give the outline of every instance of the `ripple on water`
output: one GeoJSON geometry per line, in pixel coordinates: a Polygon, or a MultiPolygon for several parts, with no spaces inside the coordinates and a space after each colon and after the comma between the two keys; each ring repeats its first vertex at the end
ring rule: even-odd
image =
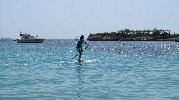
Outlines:
{"type": "Polygon", "coordinates": [[[84,99],[107,99],[124,99],[128,100],[133,99],[137,100],[140,99],[154,100],[165,99],[179,99],[179,86],[179,51],[177,42],[141,42],[136,42],[127,41],[129,42],[120,41],[108,42],[104,41],[88,42],[92,45],[84,51],[82,56],[83,62],[77,62],[78,57],[72,59],[77,53],[75,49],[75,40],[47,40],[40,44],[19,44],[12,42],[5,42],[1,43],[0,48],[0,99],[70,99],[77,99],[75,100],[84,99]]]}

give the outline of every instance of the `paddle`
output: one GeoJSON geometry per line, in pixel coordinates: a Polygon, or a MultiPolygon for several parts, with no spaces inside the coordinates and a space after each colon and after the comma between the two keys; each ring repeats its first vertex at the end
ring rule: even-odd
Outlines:
{"type": "MultiPolygon", "coordinates": [[[[88,48],[90,45],[87,45],[84,49],[84,50],[88,48]]],[[[78,55],[77,53],[72,59],[76,58],[78,55]]]]}

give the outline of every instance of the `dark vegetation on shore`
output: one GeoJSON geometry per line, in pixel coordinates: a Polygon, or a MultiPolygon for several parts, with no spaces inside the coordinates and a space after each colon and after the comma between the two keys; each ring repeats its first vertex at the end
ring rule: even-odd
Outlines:
{"type": "Polygon", "coordinates": [[[176,33],[171,34],[170,32],[172,31],[168,30],[159,29],[161,30],[159,30],[155,28],[152,30],[132,30],[128,29],[120,30],[116,32],[106,32],[102,33],[90,34],[87,39],[90,41],[174,41],[178,42],[179,40],[179,34],[174,34],[176,33]]]}

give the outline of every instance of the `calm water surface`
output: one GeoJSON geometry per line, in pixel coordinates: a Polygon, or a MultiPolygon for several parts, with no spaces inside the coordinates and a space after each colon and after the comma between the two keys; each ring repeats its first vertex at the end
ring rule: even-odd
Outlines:
{"type": "Polygon", "coordinates": [[[75,49],[75,40],[46,40],[41,44],[18,44],[13,41],[0,41],[0,100],[71,100],[140,100],[179,100],[179,42],[173,42],[124,42],[118,41],[114,42],[92,42],[86,41],[92,45],[84,51],[82,58],[85,62],[78,63],[76,58],[71,60],[77,53],[75,49]]]}

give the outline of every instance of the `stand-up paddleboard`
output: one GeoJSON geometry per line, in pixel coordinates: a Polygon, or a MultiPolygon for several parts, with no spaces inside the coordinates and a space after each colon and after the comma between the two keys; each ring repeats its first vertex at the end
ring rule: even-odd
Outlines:
{"type": "Polygon", "coordinates": [[[95,59],[85,59],[87,60],[77,61],[73,61],[75,62],[88,63],[94,63],[99,61],[95,59]]]}
{"type": "Polygon", "coordinates": [[[88,65],[89,64],[94,64],[98,62],[98,60],[94,59],[88,59],[80,61],[76,60],[71,60],[73,59],[69,60],[60,60],[59,63],[61,65],[66,65],[71,64],[69,65],[73,64],[71,65],[75,64],[79,65],[83,64],[87,65],[86,64],[88,65]]]}

